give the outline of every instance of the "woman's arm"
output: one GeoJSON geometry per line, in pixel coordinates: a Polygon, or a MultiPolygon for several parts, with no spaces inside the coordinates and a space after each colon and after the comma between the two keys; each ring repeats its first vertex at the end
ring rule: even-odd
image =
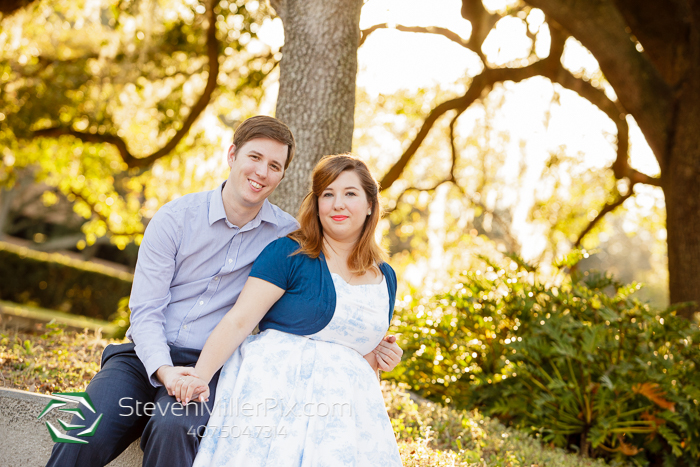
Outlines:
{"type": "Polygon", "coordinates": [[[266,281],[255,277],[249,277],[238,299],[234,305],[217,326],[207,340],[194,369],[198,377],[186,377],[179,380],[174,391],[175,397],[186,405],[194,394],[198,394],[201,401],[208,399],[209,393],[208,383],[214,375],[223,365],[243,341],[254,329],[274,303],[281,298],[285,291],[281,288],[266,281]]]}

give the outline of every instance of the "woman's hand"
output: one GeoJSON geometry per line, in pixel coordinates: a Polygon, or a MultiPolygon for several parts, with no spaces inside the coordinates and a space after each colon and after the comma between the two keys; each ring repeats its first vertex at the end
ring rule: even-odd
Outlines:
{"type": "Polygon", "coordinates": [[[377,362],[377,368],[382,371],[391,371],[400,363],[403,352],[396,342],[396,336],[391,335],[387,335],[373,351],[377,362]]]}
{"type": "Polygon", "coordinates": [[[200,378],[193,376],[183,376],[176,381],[174,389],[174,395],[178,401],[185,405],[196,399],[200,402],[207,402],[210,393],[208,383],[200,378]]]}
{"type": "Polygon", "coordinates": [[[156,372],[156,377],[164,386],[167,390],[170,397],[175,395],[174,389],[178,379],[181,379],[187,376],[191,376],[198,377],[193,367],[175,367],[167,365],[163,365],[156,372]]]}

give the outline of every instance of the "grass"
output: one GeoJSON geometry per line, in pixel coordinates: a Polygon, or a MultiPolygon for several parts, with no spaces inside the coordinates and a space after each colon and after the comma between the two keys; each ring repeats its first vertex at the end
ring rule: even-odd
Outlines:
{"type": "Polygon", "coordinates": [[[64,391],[83,391],[91,379],[99,369],[101,355],[103,350],[108,344],[123,342],[119,340],[109,340],[103,338],[99,329],[80,333],[64,331],[65,325],[47,324],[42,335],[13,331],[0,331],[0,378],[2,385],[6,387],[45,394],[64,391]]]}
{"type": "MultiPolygon", "coordinates": [[[[399,447],[405,467],[582,467],[605,466],[604,462],[587,459],[546,446],[527,434],[507,428],[497,421],[484,417],[476,411],[461,411],[429,402],[414,403],[406,387],[383,381],[382,389],[389,414],[399,443],[399,447]]],[[[103,349],[109,344],[124,341],[104,339],[98,331],[66,332],[63,325],[49,324],[41,335],[10,331],[0,332],[0,377],[5,387],[47,394],[64,391],[83,391],[99,367],[100,357],[103,349]]]]}
{"type": "Polygon", "coordinates": [[[399,447],[405,467],[441,466],[498,467],[581,467],[606,466],[604,462],[586,458],[544,445],[538,440],[522,432],[508,428],[496,420],[483,416],[477,411],[462,411],[430,402],[414,403],[406,387],[384,381],[382,385],[386,405],[399,443],[399,447]]]}

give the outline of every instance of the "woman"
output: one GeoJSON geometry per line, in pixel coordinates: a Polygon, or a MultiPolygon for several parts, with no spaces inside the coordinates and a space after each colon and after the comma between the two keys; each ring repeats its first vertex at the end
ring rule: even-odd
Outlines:
{"type": "MultiPolygon", "coordinates": [[[[396,278],[374,236],[379,217],[378,186],[364,163],[347,154],[323,158],[313,171],[312,191],[305,198],[300,209],[300,228],[288,236],[271,243],[254,263],[250,276],[237,302],[207,340],[195,369],[199,378],[187,377],[179,383],[174,392],[186,403],[197,393],[201,401],[208,397],[208,381],[225,362],[217,387],[217,402],[206,429],[197,431],[203,438],[194,465],[314,466],[319,465],[402,465],[397,446],[375,373],[378,363],[373,349],[381,342],[389,326],[395,300],[396,278]],[[261,333],[248,336],[257,324],[261,333]]],[[[379,366],[386,364],[380,354],[379,366]]]]}

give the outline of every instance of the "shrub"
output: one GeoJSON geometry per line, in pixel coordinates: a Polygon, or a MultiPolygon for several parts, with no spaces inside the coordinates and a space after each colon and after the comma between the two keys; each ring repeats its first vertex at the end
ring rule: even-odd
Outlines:
{"type": "Polygon", "coordinates": [[[524,432],[505,427],[499,421],[485,417],[477,411],[460,410],[427,401],[415,402],[404,387],[383,380],[382,388],[389,415],[397,438],[405,467],[447,466],[502,467],[530,467],[534,466],[569,467],[603,467],[605,463],[582,458],[544,445],[538,440],[524,432]]]}
{"type": "Polygon", "coordinates": [[[514,257],[502,265],[486,260],[487,270],[467,273],[449,292],[418,303],[400,313],[398,328],[404,349],[409,356],[389,377],[407,383],[422,396],[468,408],[478,407],[487,414],[541,434],[544,440],[563,447],[573,446],[584,453],[641,464],[664,461],[667,465],[696,465],[700,460],[700,374],[700,333],[697,324],[676,316],[674,307],[658,312],[631,296],[640,286],[619,284],[608,275],[595,273],[582,275],[565,273],[580,257],[572,256],[557,265],[562,283],[557,286],[539,282],[535,269],[514,257]]]}
{"type": "Polygon", "coordinates": [[[5,243],[0,243],[0,299],[47,308],[100,319],[107,320],[117,311],[120,299],[130,294],[132,277],[129,273],[117,273],[95,264],[71,259],[63,255],[43,253],[5,243]]]}

